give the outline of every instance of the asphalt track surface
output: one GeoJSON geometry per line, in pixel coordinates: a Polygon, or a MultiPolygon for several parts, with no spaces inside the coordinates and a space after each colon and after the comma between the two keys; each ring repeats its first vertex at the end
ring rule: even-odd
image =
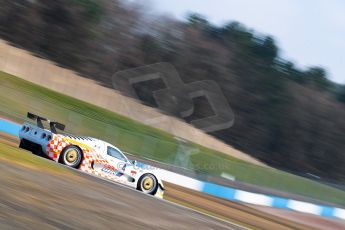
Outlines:
{"type": "Polygon", "coordinates": [[[73,171],[67,174],[57,174],[34,170],[4,161],[0,161],[0,229],[244,229],[236,225],[207,216],[187,208],[182,207],[160,199],[143,194],[135,190],[82,173],[73,171]]]}
{"type": "MultiPolygon", "coordinates": [[[[115,183],[108,182],[93,176],[74,170],[67,170],[69,174],[49,173],[43,169],[37,170],[19,165],[15,162],[4,161],[0,159],[0,229],[244,229],[243,225],[255,229],[345,229],[345,222],[327,219],[306,214],[302,214],[289,211],[272,209],[268,210],[257,206],[249,206],[224,200],[167,183],[165,197],[170,200],[226,220],[220,220],[190,209],[146,195],[134,190],[115,183]]],[[[2,135],[1,141],[14,146],[18,145],[11,137],[6,141],[2,135]]]]}
{"type": "Polygon", "coordinates": [[[49,175],[2,163],[0,164],[1,176],[0,203],[1,201],[0,229],[96,229],[243,229],[236,226],[193,211],[140,193],[124,187],[93,178],[87,178],[83,175],[79,175],[72,180],[54,175],[49,175]]]}

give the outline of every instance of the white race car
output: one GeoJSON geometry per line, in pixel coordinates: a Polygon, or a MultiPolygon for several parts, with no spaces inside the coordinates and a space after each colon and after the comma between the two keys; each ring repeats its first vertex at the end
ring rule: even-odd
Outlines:
{"type": "Polygon", "coordinates": [[[22,125],[19,133],[20,143],[19,147],[31,151],[36,154],[40,155],[44,155],[52,160],[83,171],[92,174],[114,181],[122,183],[148,194],[163,198],[164,187],[160,178],[154,173],[155,167],[145,167],[139,166],[136,161],[131,161],[116,147],[106,142],[90,137],[77,136],[64,133],[59,135],[55,129],[64,130],[65,126],[57,122],[52,122],[45,118],[29,113],[28,114],[29,118],[37,121],[37,125],[26,122],[22,125]],[[50,130],[44,128],[42,121],[49,122],[50,130]]]}

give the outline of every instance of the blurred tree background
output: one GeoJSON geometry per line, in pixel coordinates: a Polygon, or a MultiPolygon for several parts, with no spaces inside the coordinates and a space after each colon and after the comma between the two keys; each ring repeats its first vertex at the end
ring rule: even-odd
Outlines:
{"type": "MultiPolygon", "coordinates": [[[[186,21],[179,21],[163,16],[149,16],[147,6],[130,4],[120,0],[0,0],[0,36],[11,43],[29,50],[42,57],[50,59],[65,67],[75,70],[85,77],[93,78],[111,88],[111,77],[117,71],[159,62],[170,62],[176,67],[183,81],[187,83],[200,80],[213,80],[218,83],[235,113],[235,124],[231,128],[215,132],[211,134],[272,166],[298,173],[311,173],[340,182],[345,182],[345,87],[330,81],[325,70],[316,66],[305,70],[297,68],[292,62],[280,58],[279,49],[272,37],[257,33],[238,22],[230,22],[222,26],[213,26],[203,15],[193,14],[189,15],[186,21]]],[[[165,88],[161,81],[150,81],[149,83],[136,86],[143,103],[155,106],[151,90],[165,88]]],[[[210,106],[201,98],[196,98],[195,102],[198,107],[192,117],[204,117],[209,115],[210,106]]]]}

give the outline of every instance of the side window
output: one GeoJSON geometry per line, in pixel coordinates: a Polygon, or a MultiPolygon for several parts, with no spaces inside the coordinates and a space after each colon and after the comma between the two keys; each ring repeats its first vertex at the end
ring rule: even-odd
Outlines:
{"type": "Polygon", "coordinates": [[[109,146],[107,148],[107,153],[108,155],[116,158],[122,161],[128,162],[127,161],[127,159],[122,153],[115,149],[109,146]]]}

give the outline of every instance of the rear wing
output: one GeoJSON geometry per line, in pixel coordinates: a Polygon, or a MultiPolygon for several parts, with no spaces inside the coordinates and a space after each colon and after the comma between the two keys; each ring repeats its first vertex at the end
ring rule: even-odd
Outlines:
{"type": "Polygon", "coordinates": [[[65,127],[65,125],[58,122],[48,120],[48,119],[34,114],[29,112],[28,112],[27,116],[29,119],[36,120],[37,124],[38,127],[44,129],[44,127],[42,121],[47,121],[50,127],[50,131],[55,134],[57,133],[57,129],[64,131],[65,127]]]}

